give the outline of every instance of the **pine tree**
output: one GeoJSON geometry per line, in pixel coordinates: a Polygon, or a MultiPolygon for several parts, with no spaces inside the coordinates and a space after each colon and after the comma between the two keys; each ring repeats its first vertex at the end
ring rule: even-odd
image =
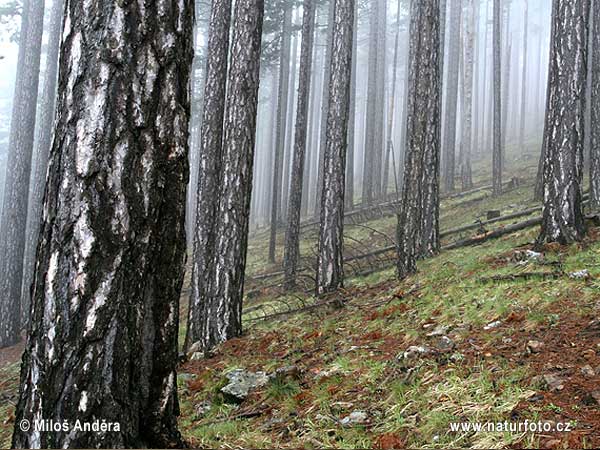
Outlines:
{"type": "Polygon", "coordinates": [[[61,55],[55,136],[51,151],[33,288],[29,339],[22,361],[20,398],[15,412],[14,448],[180,447],[184,445],[177,428],[178,405],[176,368],[178,357],[178,315],[186,249],[185,228],[189,102],[188,88],[192,55],[193,3],[189,0],[172,4],[148,3],[141,10],[137,2],[108,1],[87,3],[67,0],[61,55]],[[100,420],[119,424],[119,431],[96,434],[75,429],[42,432],[34,426],[24,432],[18,425],[23,420],[85,421],[100,420]]]}

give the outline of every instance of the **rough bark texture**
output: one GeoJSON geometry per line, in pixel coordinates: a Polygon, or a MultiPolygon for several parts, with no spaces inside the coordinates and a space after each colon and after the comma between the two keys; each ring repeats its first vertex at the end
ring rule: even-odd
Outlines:
{"type": "Polygon", "coordinates": [[[59,81],[57,126],[51,152],[32,295],[31,324],[21,372],[21,387],[12,446],[23,448],[67,448],[183,446],[177,427],[178,408],[176,376],[179,298],[184,272],[185,250],[185,215],[189,103],[188,85],[192,53],[193,3],[188,1],[175,2],[164,0],[146,4],[98,1],[86,2],[67,0],[59,81]],[[120,424],[119,432],[56,431],[41,433],[32,426],[26,433],[17,425],[24,419],[63,422],[103,420],[120,424]]]}
{"type": "Polygon", "coordinates": [[[288,222],[286,231],[284,255],[285,287],[292,290],[296,284],[296,273],[299,255],[300,217],[303,192],[303,183],[307,134],[308,106],[311,88],[310,81],[312,62],[311,57],[313,45],[314,29],[314,4],[312,0],[305,0],[303,8],[302,38],[298,94],[298,103],[295,130],[294,149],[290,195],[288,210],[288,222]]]}
{"type": "Polygon", "coordinates": [[[325,152],[323,185],[318,253],[317,284],[317,294],[323,294],[334,291],[343,286],[343,230],[345,183],[345,166],[351,78],[354,0],[334,0],[331,57],[331,69],[329,81],[329,104],[327,118],[327,130],[325,152]]]}
{"type": "Polygon", "coordinates": [[[590,0],[554,0],[554,15],[552,25],[552,44],[550,58],[549,90],[544,135],[544,208],[542,228],[538,240],[539,244],[546,242],[557,242],[565,244],[581,240],[585,234],[582,206],[584,123],[587,64],[588,59],[587,42],[587,34],[590,4],[590,0]]]}
{"type": "Polygon", "coordinates": [[[334,10],[335,0],[328,0],[329,2],[327,7],[328,11],[327,31],[325,47],[323,70],[323,81],[321,101],[321,116],[319,136],[319,153],[318,172],[316,190],[317,196],[315,206],[315,216],[320,215],[321,208],[324,177],[327,129],[327,121],[329,104],[330,88],[329,82],[331,69],[333,30],[334,10]]]}
{"type": "Polygon", "coordinates": [[[407,129],[407,148],[404,183],[401,209],[398,219],[397,237],[398,249],[397,274],[402,279],[416,271],[416,261],[422,251],[424,215],[430,214],[423,209],[429,194],[425,180],[428,165],[434,163],[433,171],[439,167],[436,156],[428,157],[428,155],[438,155],[440,146],[440,91],[441,65],[439,59],[441,51],[440,34],[439,0],[424,0],[412,3],[411,14],[410,53],[407,129]]]}
{"type": "Polygon", "coordinates": [[[231,0],[213,0],[209,27],[204,95],[204,105],[201,136],[199,170],[197,191],[196,220],[192,267],[191,297],[189,302],[188,325],[185,346],[187,348],[201,339],[205,332],[206,323],[207,289],[210,274],[213,269],[212,244],[215,238],[215,220],[220,189],[219,177],[222,166],[222,147],[225,100],[231,14],[231,0]]]}
{"type": "Polygon", "coordinates": [[[471,162],[472,142],[473,104],[473,100],[474,42],[474,28],[476,23],[476,18],[473,0],[466,0],[466,16],[464,19],[464,30],[463,34],[464,40],[464,70],[463,74],[464,80],[464,90],[463,94],[464,100],[461,153],[461,182],[463,192],[471,189],[473,185],[472,178],[471,162]]]}
{"type": "Polygon", "coordinates": [[[21,292],[23,276],[23,260],[25,248],[29,185],[36,118],[37,99],[44,10],[44,0],[26,0],[23,5],[23,12],[19,48],[19,53],[8,150],[0,225],[0,290],[2,296],[0,300],[0,348],[12,345],[18,341],[21,327],[21,292]]]}
{"type": "Polygon", "coordinates": [[[445,109],[443,158],[444,160],[444,189],[448,192],[454,192],[455,164],[455,150],[457,127],[458,93],[459,79],[459,66],[461,49],[460,28],[462,7],[461,0],[450,0],[450,16],[448,72],[447,83],[445,87],[446,91],[446,105],[445,109]]]}
{"type": "Polygon", "coordinates": [[[282,29],[282,39],[280,53],[280,62],[279,73],[277,117],[276,122],[275,153],[274,157],[271,208],[269,255],[269,262],[274,263],[276,256],[277,229],[281,215],[282,178],[286,128],[289,81],[289,66],[291,15],[291,7],[287,5],[284,15],[284,21],[282,29]]]}
{"type": "Polygon", "coordinates": [[[502,192],[502,113],[501,100],[502,96],[501,55],[501,9],[500,0],[493,0],[493,100],[493,123],[492,127],[493,135],[492,165],[493,177],[493,196],[499,196],[502,192]]]}
{"type": "Polygon", "coordinates": [[[41,100],[40,105],[39,123],[37,125],[34,152],[35,163],[30,182],[30,207],[28,215],[27,236],[25,246],[25,253],[22,289],[21,319],[24,324],[28,321],[30,298],[30,292],[34,268],[35,255],[42,213],[43,199],[48,161],[48,155],[50,150],[55,114],[56,89],[58,69],[58,58],[60,43],[63,8],[63,0],[53,0],[50,18],[50,22],[48,26],[48,42],[41,100]]]}
{"type": "Polygon", "coordinates": [[[591,55],[590,54],[592,69],[592,87],[590,95],[591,99],[591,114],[592,118],[591,123],[590,176],[590,205],[592,209],[596,210],[600,209],[600,0],[592,0],[593,18],[592,45],[590,49],[591,55]]]}
{"type": "Polygon", "coordinates": [[[261,41],[264,6],[263,0],[237,0],[235,6],[231,52],[231,62],[227,82],[227,99],[224,128],[222,173],[220,177],[222,188],[215,226],[216,232],[214,247],[215,269],[209,281],[210,295],[205,308],[206,318],[202,338],[205,350],[211,350],[215,346],[231,338],[239,336],[242,331],[242,306],[251,198],[258,97],[261,41]]]}

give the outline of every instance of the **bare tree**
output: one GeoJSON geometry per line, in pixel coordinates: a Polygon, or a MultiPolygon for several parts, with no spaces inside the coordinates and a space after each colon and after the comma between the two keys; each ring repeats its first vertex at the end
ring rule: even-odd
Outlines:
{"type": "Polygon", "coordinates": [[[224,114],[231,14],[231,0],[213,0],[212,4],[207,47],[207,58],[204,93],[204,104],[200,148],[200,159],[197,192],[196,220],[192,267],[191,293],[189,302],[188,325],[185,344],[186,349],[202,338],[206,318],[210,313],[206,310],[208,293],[207,290],[209,277],[214,268],[214,259],[212,253],[212,244],[215,239],[215,221],[219,195],[219,176],[222,169],[222,147],[224,114]]]}
{"type": "Polygon", "coordinates": [[[444,139],[443,153],[444,167],[443,176],[445,191],[450,192],[454,191],[455,165],[455,152],[457,121],[458,97],[459,75],[459,66],[461,50],[461,43],[460,28],[462,7],[461,0],[450,0],[450,7],[449,50],[447,83],[445,87],[446,91],[446,103],[443,140],[444,139]]]}
{"type": "Polygon", "coordinates": [[[177,429],[178,402],[176,377],[179,299],[183,278],[186,247],[185,230],[189,102],[188,87],[192,54],[193,2],[186,0],[165,8],[160,2],[147,4],[140,10],[137,3],[114,1],[90,4],[69,0],[66,4],[58,95],[57,123],[49,163],[49,172],[32,295],[31,319],[28,342],[22,362],[20,398],[17,406],[13,446],[17,448],[180,447],[184,444],[177,429]],[[41,431],[33,425],[27,431],[18,425],[23,421],[103,421],[121,424],[110,433],[92,433],[79,429],[41,431]]]}
{"type": "Polygon", "coordinates": [[[323,185],[318,253],[317,284],[317,294],[323,294],[334,291],[343,286],[343,233],[345,178],[345,166],[351,78],[354,4],[354,0],[332,0],[334,2],[332,26],[331,69],[329,80],[329,104],[327,118],[327,133],[325,151],[323,185]]]}
{"type": "Polygon", "coordinates": [[[502,87],[501,64],[501,9],[500,0],[493,0],[493,63],[494,67],[493,74],[493,151],[493,192],[494,196],[499,196],[502,192],[502,167],[503,163],[502,150],[502,117],[501,96],[502,87]]]}
{"type": "Polygon", "coordinates": [[[30,207],[28,215],[27,234],[25,247],[24,266],[22,289],[22,320],[24,324],[28,321],[30,298],[30,291],[34,269],[35,254],[42,214],[43,199],[46,177],[48,159],[51,143],[55,114],[56,87],[58,70],[58,57],[60,45],[60,37],[62,28],[63,0],[53,0],[48,29],[48,42],[40,107],[39,120],[36,129],[36,136],[34,150],[34,170],[31,177],[30,186],[30,207]]]}
{"type": "Polygon", "coordinates": [[[299,255],[300,217],[303,192],[303,183],[307,134],[308,106],[311,88],[310,81],[312,62],[311,58],[313,46],[314,28],[314,7],[313,0],[305,0],[303,10],[302,38],[298,96],[298,104],[295,128],[294,153],[292,176],[288,213],[288,223],[286,234],[284,256],[285,284],[288,289],[294,288],[296,284],[296,273],[299,255]]]}
{"type": "MultiPolygon", "coordinates": [[[[464,100],[462,133],[461,156],[460,160],[461,170],[462,189],[467,190],[471,188],[473,184],[472,179],[471,161],[472,141],[473,104],[474,100],[473,95],[474,45],[474,29],[477,15],[474,10],[474,0],[467,0],[466,3],[466,16],[464,20],[463,40],[464,44],[463,85],[463,96],[464,100]]],[[[475,0],[477,4],[479,0],[475,0]]]]}
{"type": "Polygon", "coordinates": [[[582,239],[585,232],[582,203],[584,121],[588,53],[587,44],[587,34],[590,4],[590,0],[553,0],[554,12],[552,26],[552,43],[550,57],[549,91],[544,134],[543,164],[544,176],[544,208],[541,232],[537,241],[539,245],[545,242],[571,243],[582,239]]]}
{"type": "Polygon", "coordinates": [[[264,6],[263,0],[236,0],[232,33],[231,60],[227,82],[227,99],[224,123],[223,155],[222,174],[220,178],[221,189],[215,227],[216,228],[214,272],[210,277],[208,285],[210,294],[206,306],[206,318],[201,333],[205,351],[209,351],[217,345],[229,339],[240,335],[242,331],[242,307],[251,197],[259,82],[261,41],[264,6]]]}
{"type": "Polygon", "coordinates": [[[279,69],[278,103],[276,124],[275,153],[274,157],[271,208],[269,253],[269,262],[275,263],[276,254],[277,230],[281,216],[282,178],[285,140],[287,121],[287,112],[289,81],[289,63],[291,28],[291,5],[287,5],[284,14],[284,21],[282,27],[279,69]]]}
{"type": "Polygon", "coordinates": [[[527,83],[528,67],[528,23],[529,19],[528,8],[529,10],[528,0],[524,0],[524,16],[523,45],[523,65],[522,70],[521,93],[520,123],[519,138],[519,146],[522,153],[524,152],[524,147],[526,120],[527,93],[528,91],[527,83]]]}
{"type": "Polygon", "coordinates": [[[440,55],[441,51],[440,38],[440,27],[439,0],[424,0],[412,3],[411,10],[410,54],[407,129],[407,147],[405,169],[405,180],[403,188],[402,205],[398,218],[397,237],[398,247],[397,274],[402,279],[416,271],[416,261],[422,251],[424,216],[432,212],[424,210],[424,200],[427,196],[428,185],[424,181],[427,171],[427,167],[433,163],[432,171],[439,171],[439,162],[435,157],[433,162],[428,155],[438,155],[440,146],[440,117],[441,73],[440,55]]]}
{"type": "Polygon", "coordinates": [[[35,125],[44,11],[44,0],[24,0],[23,8],[15,91],[14,95],[9,144],[0,226],[0,288],[2,295],[0,302],[0,348],[12,345],[18,341],[21,327],[21,298],[23,275],[23,261],[25,248],[29,186],[35,125]]]}
{"type": "Polygon", "coordinates": [[[351,80],[351,92],[348,131],[348,142],[346,172],[346,187],[345,200],[346,204],[345,209],[351,211],[354,207],[354,172],[355,170],[354,161],[356,150],[356,131],[355,126],[357,110],[356,106],[357,88],[357,84],[356,80],[357,76],[358,62],[358,38],[357,34],[358,26],[358,18],[357,5],[355,0],[354,21],[353,28],[352,69],[351,80]]]}
{"type": "Polygon", "coordinates": [[[600,0],[592,0],[592,18],[590,19],[593,23],[592,38],[592,44],[589,51],[591,52],[590,58],[592,69],[591,105],[590,104],[592,117],[591,121],[590,178],[590,204],[592,208],[596,210],[600,209],[600,0]]]}

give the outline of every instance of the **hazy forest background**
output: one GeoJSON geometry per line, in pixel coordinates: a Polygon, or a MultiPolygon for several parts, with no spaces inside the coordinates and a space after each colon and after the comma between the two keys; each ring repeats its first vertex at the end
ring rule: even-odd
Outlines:
{"type": "Polygon", "coordinates": [[[600,0],[84,0],[0,0],[0,448],[198,447],[217,448],[597,448],[600,444],[600,55],[600,0]],[[119,423],[117,431],[37,430],[22,425],[46,421],[73,423],[76,419],[119,423]],[[538,422],[538,430],[477,431],[463,424],[538,422]]]}

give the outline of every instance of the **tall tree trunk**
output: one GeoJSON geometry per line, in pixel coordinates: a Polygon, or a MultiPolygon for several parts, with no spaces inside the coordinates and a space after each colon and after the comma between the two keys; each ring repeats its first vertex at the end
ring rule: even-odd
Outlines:
{"type": "Polygon", "coordinates": [[[527,94],[528,88],[527,84],[528,66],[528,23],[529,19],[528,10],[528,1],[525,0],[524,11],[524,27],[523,50],[523,65],[522,70],[521,93],[520,125],[519,136],[519,147],[522,154],[524,153],[526,120],[527,94]]]}
{"type": "Polygon", "coordinates": [[[444,127],[444,144],[443,148],[444,166],[444,187],[447,192],[454,192],[455,164],[455,152],[457,121],[459,74],[460,51],[461,47],[460,28],[462,7],[461,0],[451,0],[450,5],[450,27],[449,31],[450,39],[449,44],[448,73],[446,89],[446,105],[444,127]]]}
{"type": "Polygon", "coordinates": [[[475,41],[474,66],[473,109],[473,135],[471,147],[472,151],[471,153],[480,153],[480,142],[481,116],[482,104],[485,97],[481,95],[481,90],[482,80],[480,67],[481,61],[480,53],[481,41],[482,40],[480,31],[481,13],[480,2],[476,0],[474,2],[474,37],[475,41]]]}
{"type": "Polygon", "coordinates": [[[290,68],[290,79],[288,91],[288,108],[286,122],[286,134],[284,150],[284,164],[282,188],[282,198],[281,202],[282,212],[281,222],[286,224],[288,215],[288,205],[291,176],[291,168],[293,157],[293,125],[295,107],[296,81],[297,56],[298,50],[298,37],[294,29],[297,15],[295,12],[292,25],[290,68]]]}
{"type": "Polygon", "coordinates": [[[312,63],[311,56],[313,47],[314,29],[314,5],[313,0],[305,0],[303,8],[302,38],[298,94],[298,104],[295,128],[294,154],[288,215],[288,223],[286,232],[284,256],[285,282],[286,289],[293,289],[296,284],[296,273],[299,256],[300,216],[303,192],[303,183],[307,134],[308,104],[311,89],[310,80],[312,63]]]}
{"type": "Polygon", "coordinates": [[[39,228],[42,218],[43,199],[48,161],[54,123],[55,112],[56,89],[58,69],[58,58],[62,25],[63,0],[53,0],[48,28],[48,42],[40,107],[39,122],[36,128],[36,136],[34,150],[35,166],[30,183],[30,209],[28,215],[22,290],[21,320],[24,325],[28,322],[30,299],[30,292],[34,269],[35,255],[39,232],[39,228]]]}
{"type": "Polygon", "coordinates": [[[17,406],[13,447],[22,448],[174,447],[184,445],[177,428],[178,405],[176,376],[179,299],[183,279],[186,248],[185,229],[189,103],[188,87],[192,55],[193,2],[187,0],[166,8],[159,2],[139,9],[137,4],[114,1],[88,4],[67,0],[60,69],[57,125],[49,162],[48,178],[32,296],[31,320],[28,343],[22,361],[20,398],[17,406]],[[60,423],[103,421],[120,424],[118,431],[96,434],[75,429],[41,432],[33,426],[24,432],[18,424],[23,420],[51,420],[60,423]]]}
{"type": "Polygon", "coordinates": [[[269,253],[269,262],[274,263],[276,258],[276,252],[277,230],[281,216],[282,180],[285,140],[287,121],[287,112],[289,81],[289,63],[291,28],[291,5],[287,5],[284,14],[284,22],[282,26],[282,31],[279,68],[278,107],[277,111],[275,147],[272,190],[270,230],[269,253]]]}
{"type": "Polygon", "coordinates": [[[328,0],[328,15],[323,74],[323,86],[321,100],[321,115],[319,139],[319,154],[318,173],[316,189],[317,195],[315,206],[315,217],[320,213],[322,206],[322,196],[324,179],[325,161],[328,113],[330,90],[329,80],[331,71],[332,57],[333,27],[335,0],[328,0]]]}
{"type": "Polygon", "coordinates": [[[591,128],[590,132],[591,136],[590,163],[590,204],[592,209],[596,210],[600,210],[600,0],[592,0],[593,21],[592,40],[592,44],[590,48],[590,63],[592,67],[592,86],[590,95],[591,99],[590,105],[591,111],[591,128]]]}
{"type": "Polygon", "coordinates": [[[502,192],[502,123],[501,90],[502,92],[501,61],[502,57],[501,52],[501,9],[500,0],[493,0],[493,63],[494,67],[493,74],[493,139],[493,196],[499,196],[502,192]]]}
{"type": "Polygon", "coordinates": [[[472,134],[473,110],[473,99],[474,41],[474,29],[476,22],[476,16],[474,10],[474,0],[467,0],[466,5],[467,14],[464,20],[464,30],[463,34],[464,38],[464,88],[463,92],[464,102],[462,136],[462,144],[461,173],[462,189],[465,191],[472,188],[472,172],[471,168],[472,134]]]}
{"type": "Polygon", "coordinates": [[[189,304],[188,323],[185,346],[187,348],[201,339],[206,319],[209,313],[206,309],[208,292],[207,288],[209,276],[213,269],[212,243],[215,239],[215,219],[218,206],[219,177],[222,167],[223,118],[224,114],[231,14],[231,0],[213,0],[208,34],[206,71],[204,93],[204,105],[201,136],[200,158],[197,193],[196,218],[192,267],[191,294],[189,304]]]}
{"type": "Polygon", "coordinates": [[[582,205],[584,122],[588,54],[587,47],[587,35],[590,4],[590,0],[554,0],[554,15],[552,25],[553,42],[550,57],[549,93],[546,117],[544,147],[544,203],[542,229],[537,241],[539,245],[545,242],[555,242],[566,244],[582,240],[585,232],[582,205]]]}
{"type": "Polygon", "coordinates": [[[44,11],[44,0],[24,0],[23,8],[15,91],[14,95],[5,179],[2,213],[0,220],[0,288],[2,295],[0,302],[0,348],[12,345],[18,341],[21,327],[21,298],[23,275],[23,261],[25,248],[29,186],[35,125],[44,11]]]}
{"type": "Polygon", "coordinates": [[[231,51],[231,62],[227,82],[227,102],[225,111],[222,174],[219,180],[222,186],[216,223],[216,238],[214,242],[215,269],[208,282],[210,295],[207,304],[207,315],[202,337],[205,352],[231,338],[239,336],[242,331],[242,306],[248,235],[256,128],[260,65],[260,55],[264,4],[263,0],[237,0],[235,6],[231,51]]]}
{"type": "Polygon", "coordinates": [[[381,199],[383,190],[382,185],[382,173],[383,163],[386,145],[385,132],[385,117],[386,103],[385,99],[386,81],[386,69],[387,53],[386,49],[387,31],[387,0],[378,0],[380,4],[378,11],[379,17],[378,22],[379,24],[377,36],[377,85],[375,131],[374,153],[373,155],[375,163],[374,168],[373,191],[375,199],[381,199]]]}
{"type": "MultiPolygon", "coordinates": [[[[308,109],[309,113],[308,124],[305,161],[303,179],[303,190],[301,212],[301,216],[306,217],[309,212],[312,189],[311,180],[314,175],[314,171],[312,169],[313,161],[317,156],[317,150],[313,138],[314,132],[318,124],[317,91],[317,76],[319,72],[319,60],[318,43],[313,29],[313,49],[311,59],[310,101],[308,109]]],[[[315,20],[317,24],[312,27],[318,26],[317,9],[315,6],[315,20]]]]}
{"type": "Polygon", "coordinates": [[[402,204],[398,219],[397,236],[398,248],[397,273],[401,280],[416,271],[416,261],[422,252],[425,233],[424,228],[425,216],[432,212],[423,210],[429,187],[425,181],[429,170],[439,171],[439,162],[434,156],[435,162],[429,155],[439,155],[440,141],[440,97],[441,93],[440,32],[439,0],[424,0],[412,3],[411,14],[409,90],[409,99],[407,123],[407,149],[402,204]]]}
{"type": "Polygon", "coordinates": [[[380,26],[379,22],[380,16],[379,12],[380,4],[380,0],[373,0],[370,5],[369,44],[367,94],[365,138],[363,161],[363,169],[362,204],[366,206],[372,204],[375,196],[376,170],[376,158],[375,154],[377,151],[376,145],[377,97],[378,55],[378,33],[380,26]]]}
{"type": "Polygon", "coordinates": [[[351,78],[354,4],[354,0],[334,0],[331,57],[331,68],[329,80],[329,104],[327,118],[327,130],[325,152],[323,185],[317,268],[317,294],[323,294],[334,291],[343,286],[343,230],[345,183],[345,166],[351,78]]]}
{"type": "Polygon", "coordinates": [[[354,163],[354,159],[356,151],[355,127],[357,108],[356,109],[357,86],[356,80],[357,76],[358,50],[358,20],[357,5],[355,1],[354,21],[353,26],[352,65],[350,103],[348,130],[348,142],[346,172],[346,177],[345,210],[352,210],[354,207],[354,174],[355,168],[354,163]]]}
{"type": "MultiPolygon", "coordinates": [[[[396,26],[396,30],[394,42],[394,49],[393,64],[392,68],[393,72],[391,83],[392,83],[387,121],[387,132],[386,155],[384,166],[383,183],[383,196],[386,197],[389,180],[390,156],[393,156],[394,149],[393,140],[393,128],[395,112],[396,99],[397,70],[399,46],[400,24],[400,18],[401,2],[399,0],[397,4],[396,26]]],[[[396,191],[396,194],[398,194],[397,178],[394,178],[396,191]]],[[[396,177],[396,172],[394,171],[393,176],[396,177]]]]}

